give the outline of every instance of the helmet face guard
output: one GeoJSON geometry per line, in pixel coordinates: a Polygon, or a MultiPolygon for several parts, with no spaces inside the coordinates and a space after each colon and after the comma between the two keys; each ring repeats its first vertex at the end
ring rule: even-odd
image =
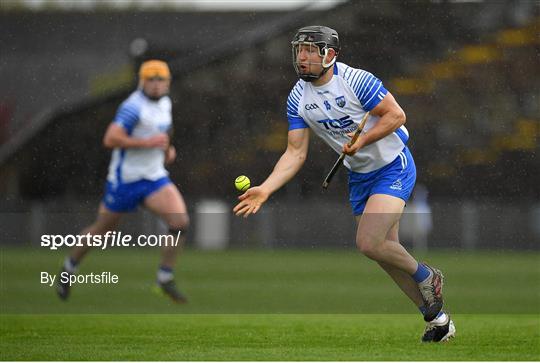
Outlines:
{"type": "Polygon", "coordinates": [[[339,39],[336,31],[327,27],[321,26],[308,26],[310,27],[301,28],[296,34],[291,43],[292,47],[292,55],[293,65],[298,76],[305,81],[310,82],[314,81],[318,79],[327,72],[330,67],[335,63],[339,49],[339,39]],[[317,74],[303,72],[300,67],[298,56],[304,48],[308,48],[307,50],[310,54],[317,50],[318,55],[322,58],[321,62],[314,63],[309,61],[306,65],[310,66],[315,64],[321,66],[322,70],[317,74]],[[331,61],[327,62],[326,61],[328,54],[330,48],[334,49],[336,54],[331,61]]]}
{"type": "Polygon", "coordinates": [[[318,44],[311,42],[298,42],[292,41],[292,49],[293,65],[298,76],[305,81],[311,82],[320,78],[336,61],[336,56],[328,63],[326,63],[326,59],[328,54],[329,48],[324,45],[318,44]],[[309,47],[308,53],[312,53],[316,50],[318,54],[322,58],[321,62],[314,63],[309,61],[304,63],[309,66],[314,65],[320,65],[322,69],[319,74],[303,73],[300,67],[298,56],[300,52],[303,47],[309,47]]]}

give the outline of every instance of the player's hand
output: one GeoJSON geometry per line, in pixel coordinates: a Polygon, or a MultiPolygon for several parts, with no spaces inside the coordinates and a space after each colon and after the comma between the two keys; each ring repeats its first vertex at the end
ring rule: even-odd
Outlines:
{"type": "MultiPolygon", "coordinates": [[[[348,156],[352,156],[363,146],[362,141],[362,137],[358,137],[358,138],[354,144],[350,145],[349,146],[350,142],[343,145],[342,152],[348,156]]],[[[350,138],[352,138],[354,134],[354,132],[353,132],[345,134],[350,138]]]]}
{"type": "Polygon", "coordinates": [[[175,161],[177,155],[175,147],[172,145],[170,145],[165,152],[165,164],[170,164],[175,161]]]}
{"type": "Polygon", "coordinates": [[[246,218],[251,214],[255,214],[259,210],[262,205],[268,198],[270,194],[263,188],[259,186],[248,189],[244,194],[242,194],[237,198],[241,201],[234,207],[233,212],[238,216],[242,216],[246,218]]]}
{"type": "Polygon", "coordinates": [[[148,148],[159,148],[165,150],[169,147],[169,136],[165,133],[160,133],[146,139],[145,142],[145,146],[148,148]]]}

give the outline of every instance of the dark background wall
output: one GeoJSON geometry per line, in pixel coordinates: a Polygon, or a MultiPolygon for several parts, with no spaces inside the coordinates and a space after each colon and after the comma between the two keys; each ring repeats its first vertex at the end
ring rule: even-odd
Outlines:
{"type": "MultiPolygon", "coordinates": [[[[13,210],[27,202],[54,203],[61,201],[93,210],[101,194],[110,152],[101,147],[101,138],[119,103],[135,86],[135,69],[142,58],[159,57],[168,60],[175,75],[171,94],[174,104],[175,144],[179,152],[178,162],[169,169],[190,203],[207,198],[219,198],[233,204],[236,195],[231,183],[238,174],[248,174],[254,183],[262,182],[284,149],[286,140],[285,100],[296,77],[291,65],[289,42],[296,28],[308,24],[324,24],[338,29],[344,47],[339,60],[375,73],[395,96],[408,115],[408,127],[418,170],[418,182],[426,186],[431,200],[442,219],[449,209],[462,220],[464,203],[473,203],[481,213],[485,205],[507,206],[521,212],[512,214],[515,225],[526,219],[527,233],[523,240],[539,240],[534,227],[540,196],[540,164],[538,156],[540,78],[538,71],[538,7],[527,2],[473,3],[459,4],[442,1],[430,3],[372,2],[350,2],[328,11],[206,13],[96,11],[84,13],[4,11],[0,13],[0,128],[4,142],[0,147],[0,193],[3,209],[13,210]],[[133,39],[144,38],[147,45],[138,53],[130,50],[133,39]]],[[[297,178],[276,194],[276,201],[303,203],[316,201],[346,204],[346,173],[340,172],[330,190],[323,194],[319,183],[337,156],[313,137],[309,159],[297,178]]],[[[491,208],[490,224],[498,223],[505,214],[504,207],[491,208]]],[[[450,231],[453,223],[447,223],[441,229],[450,231]]],[[[450,236],[443,245],[452,245],[450,236]]]]}

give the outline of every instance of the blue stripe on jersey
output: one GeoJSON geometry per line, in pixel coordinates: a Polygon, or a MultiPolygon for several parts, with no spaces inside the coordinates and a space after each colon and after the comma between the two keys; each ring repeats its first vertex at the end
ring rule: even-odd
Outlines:
{"type": "Polygon", "coordinates": [[[139,109],[134,105],[129,103],[125,103],[120,106],[114,119],[114,122],[124,127],[128,134],[130,135],[139,119],[139,109]]]}
{"type": "Polygon", "coordinates": [[[371,98],[368,100],[366,104],[364,104],[364,109],[368,111],[370,111],[378,105],[386,95],[388,92],[384,87],[380,81],[378,86],[372,94],[371,98]]]}
{"type": "Polygon", "coordinates": [[[403,129],[401,129],[401,127],[394,131],[399,137],[406,146],[409,137],[408,136],[403,129]]]}
{"type": "Polygon", "coordinates": [[[302,92],[303,88],[299,81],[293,89],[290,93],[287,102],[287,117],[289,124],[289,130],[292,130],[302,128],[307,128],[309,127],[298,113],[298,108],[300,100],[302,96],[302,92]]]}
{"type": "Polygon", "coordinates": [[[364,74],[363,76],[361,72],[351,72],[353,75],[351,79],[350,83],[353,88],[353,89],[357,89],[359,84],[362,82],[366,75],[364,74]]]}
{"type": "Polygon", "coordinates": [[[364,89],[365,85],[366,87],[366,82],[368,82],[370,78],[369,79],[369,74],[368,72],[364,72],[358,71],[354,74],[360,76],[354,79],[356,80],[352,83],[352,85],[354,90],[361,89],[359,88],[364,89]]]}
{"type": "Polygon", "coordinates": [[[375,85],[376,81],[375,81],[374,77],[369,77],[368,75],[365,80],[363,86],[363,90],[361,94],[360,93],[360,98],[366,101],[365,98],[370,93],[372,89],[375,85]]]}
{"type": "Polygon", "coordinates": [[[338,67],[336,63],[334,65],[334,69],[333,73],[334,75],[338,75],[338,67]]]}
{"type": "Polygon", "coordinates": [[[366,71],[360,70],[353,70],[354,75],[347,78],[348,83],[349,83],[365,111],[370,111],[375,108],[388,92],[384,87],[381,81],[372,74],[366,71]]]}
{"type": "Polygon", "coordinates": [[[298,91],[293,90],[290,95],[290,96],[294,102],[295,102],[297,106],[300,100],[300,95],[295,93],[298,91]]]}
{"type": "Polygon", "coordinates": [[[344,72],[343,77],[348,81],[350,77],[353,73],[352,70],[352,68],[347,66],[344,72]],[[350,71],[348,75],[347,74],[348,71],[350,71]]]}
{"type": "Polygon", "coordinates": [[[292,91],[293,95],[297,97],[299,99],[301,98],[302,94],[299,89],[295,88],[292,91]]]}
{"type": "Polygon", "coordinates": [[[121,168],[125,158],[125,154],[126,150],[124,149],[120,149],[120,153],[119,160],[116,170],[116,180],[117,184],[121,184],[122,182],[122,177],[121,168]]]}

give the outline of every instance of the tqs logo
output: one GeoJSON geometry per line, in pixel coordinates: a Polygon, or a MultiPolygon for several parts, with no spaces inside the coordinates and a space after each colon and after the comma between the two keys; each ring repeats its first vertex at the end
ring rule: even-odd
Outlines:
{"type": "Polygon", "coordinates": [[[335,129],[343,129],[348,127],[354,124],[354,122],[349,115],[348,115],[338,119],[326,119],[317,121],[318,123],[323,124],[327,131],[328,130],[332,128],[335,129]]]}
{"type": "Polygon", "coordinates": [[[315,103],[311,103],[313,104],[306,104],[305,107],[306,110],[314,110],[319,108],[317,104],[315,103]]]}

